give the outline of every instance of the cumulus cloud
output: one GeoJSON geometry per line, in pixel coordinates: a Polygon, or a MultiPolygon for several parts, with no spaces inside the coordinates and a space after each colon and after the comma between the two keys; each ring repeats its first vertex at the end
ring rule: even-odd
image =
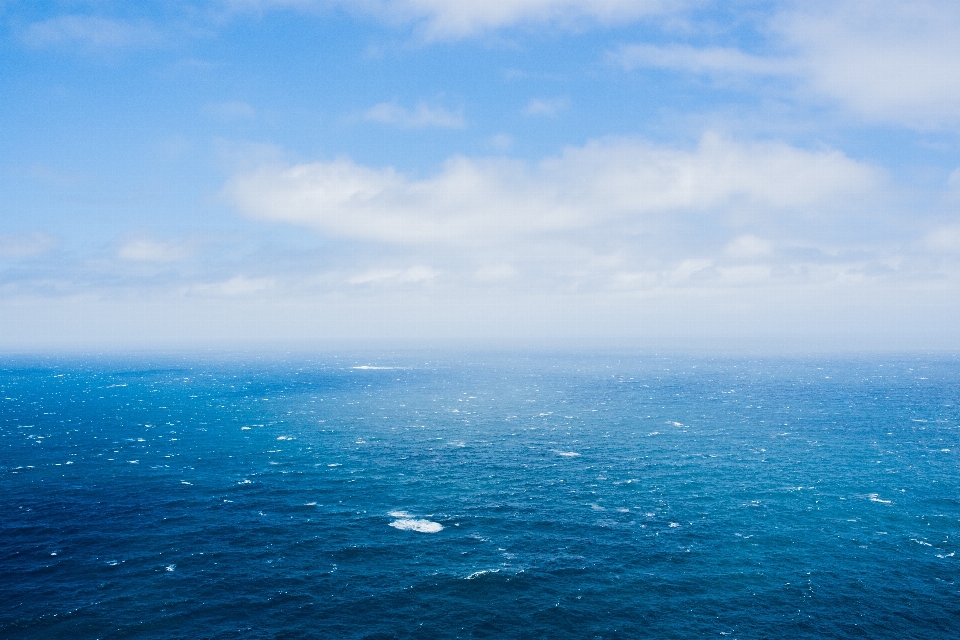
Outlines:
{"type": "Polygon", "coordinates": [[[459,156],[449,159],[437,175],[415,180],[389,168],[366,168],[347,159],[294,165],[266,165],[231,178],[225,187],[225,195],[248,217],[310,226],[332,236],[384,242],[449,242],[465,244],[518,238],[523,235],[585,229],[611,221],[642,222],[651,216],[674,213],[705,214],[755,211],[760,215],[829,209],[849,197],[869,192],[881,182],[879,171],[832,150],[806,150],[775,142],[740,143],[708,132],[694,149],[682,149],[631,139],[604,139],[568,149],[535,165],[508,159],[475,159],[459,156]]]}
{"type": "Polygon", "coordinates": [[[29,25],[22,34],[22,40],[30,46],[41,47],[68,44],[78,44],[93,48],[138,48],[155,46],[161,43],[163,39],[161,32],[151,24],[144,22],[135,22],[95,16],[65,15],[29,25]]]}
{"type": "Polygon", "coordinates": [[[413,128],[417,129],[429,127],[446,128],[463,128],[466,124],[462,113],[449,111],[441,107],[432,107],[421,101],[414,109],[407,109],[394,102],[378,103],[363,114],[365,120],[395,125],[405,128],[413,128]]]}

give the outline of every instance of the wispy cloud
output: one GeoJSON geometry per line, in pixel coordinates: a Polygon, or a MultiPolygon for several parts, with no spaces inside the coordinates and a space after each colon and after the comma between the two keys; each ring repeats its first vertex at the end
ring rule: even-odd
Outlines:
{"type": "Polygon", "coordinates": [[[117,249],[117,257],[124,261],[161,263],[178,261],[190,255],[191,251],[190,247],[180,242],[163,242],[150,239],[134,239],[124,243],[117,249]]]}
{"type": "Polygon", "coordinates": [[[96,49],[123,48],[144,48],[156,46],[163,42],[163,33],[149,22],[136,22],[96,16],[72,15],[64,15],[28,25],[21,36],[23,41],[30,46],[41,47],[75,44],[96,49]]]}
{"type": "Polygon", "coordinates": [[[25,234],[6,234],[0,235],[0,259],[18,259],[36,257],[47,253],[57,247],[60,241],[57,237],[39,232],[25,234]]]}
{"type": "Polygon", "coordinates": [[[398,126],[404,128],[412,128],[417,129],[431,127],[456,129],[465,127],[466,123],[462,113],[450,111],[441,107],[432,107],[423,102],[418,103],[414,109],[407,109],[394,102],[385,102],[376,105],[365,112],[363,116],[365,120],[398,126]]]}
{"type": "Polygon", "coordinates": [[[335,6],[342,6],[356,12],[362,12],[390,21],[414,22],[419,25],[426,37],[432,39],[457,39],[492,30],[524,24],[551,24],[563,29],[581,30],[588,26],[625,24],[647,17],[675,13],[686,8],[687,2],[662,0],[456,0],[298,0],[228,0],[228,5],[238,10],[292,9],[314,11],[335,6]]]}
{"type": "Polygon", "coordinates": [[[627,69],[661,68],[698,74],[781,77],[796,84],[796,100],[811,102],[830,101],[865,119],[925,130],[960,126],[960,14],[960,3],[941,0],[878,0],[868,3],[852,0],[816,1],[798,4],[794,9],[777,12],[770,20],[767,32],[769,49],[775,52],[761,55],[750,54],[734,48],[639,44],[622,46],[609,55],[611,60],[627,69]]]}
{"type": "Polygon", "coordinates": [[[627,70],[648,67],[688,71],[693,73],[724,74],[780,75],[794,71],[796,64],[791,60],[773,59],[750,55],[733,48],[697,48],[685,45],[658,46],[647,44],[636,44],[621,46],[617,51],[610,54],[612,60],[627,70]]]}
{"type": "Polygon", "coordinates": [[[430,282],[438,276],[439,272],[425,266],[419,265],[404,269],[371,269],[350,277],[347,282],[352,285],[374,285],[397,284],[420,284],[430,282]]]}
{"type": "Polygon", "coordinates": [[[228,102],[209,103],[202,108],[202,111],[205,115],[225,120],[250,119],[256,117],[256,111],[252,106],[245,102],[239,101],[226,101],[228,102]]]}
{"type": "Polygon", "coordinates": [[[276,287],[276,281],[271,278],[250,278],[240,275],[223,281],[191,285],[187,291],[189,295],[228,297],[246,296],[264,292],[276,287]]]}
{"type": "Polygon", "coordinates": [[[525,115],[540,116],[554,116],[560,111],[566,109],[569,105],[569,99],[565,98],[543,99],[535,99],[530,100],[524,110],[525,115]]]}

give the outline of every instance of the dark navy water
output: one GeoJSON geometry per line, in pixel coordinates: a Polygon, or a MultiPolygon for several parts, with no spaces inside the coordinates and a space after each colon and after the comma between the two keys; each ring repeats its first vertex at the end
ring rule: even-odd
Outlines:
{"type": "Polygon", "coordinates": [[[0,365],[0,638],[606,638],[773,637],[960,638],[960,360],[955,358],[721,359],[608,354],[590,356],[449,354],[297,358],[3,359],[0,365]]]}

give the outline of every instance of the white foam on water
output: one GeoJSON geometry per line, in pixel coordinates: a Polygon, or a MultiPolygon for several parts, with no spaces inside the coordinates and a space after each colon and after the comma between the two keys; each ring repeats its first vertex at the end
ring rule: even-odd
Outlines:
{"type": "Polygon", "coordinates": [[[954,557],[955,553],[956,552],[952,552],[948,554],[937,554],[937,557],[943,559],[951,557],[954,557]]]}
{"type": "Polygon", "coordinates": [[[465,577],[466,580],[472,580],[484,575],[494,573],[498,573],[501,569],[494,569],[490,570],[483,570],[475,572],[465,577]]]}
{"type": "Polygon", "coordinates": [[[885,504],[891,504],[891,500],[886,500],[879,498],[878,494],[874,493],[866,495],[870,501],[885,504]]]}
{"type": "Polygon", "coordinates": [[[339,467],[343,465],[339,463],[338,463],[333,463],[326,465],[329,467],[339,467]]]}
{"type": "Polygon", "coordinates": [[[631,511],[627,508],[621,507],[622,508],[617,508],[617,511],[621,513],[628,513],[631,511]]]}
{"type": "Polygon", "coordinates": [[[242,425],[241,430],[251,430],[251,427],[247,426],[243,426],[242,425]]]}
{"type": "Polygon", "coordinates": [[[181,481],[181,484],[186,485],[192,485],[192,483],[187,481],[181,481]]]}
{"type": "Polygon", "coordinates": [[[294,440],[295,438],[296,437],[289,436],[281,436],[277,437],[277,441],[294,440]]]}
{"type": "Polygon", "coordinates": [[[176,566],[176,564],[166,565],[166,571],[171,572],[175,570],[176,566]]]}
{"type": "Polygon", "coordinates": [[[670,524],[669,522],[669,527],[674,528],[680,527],[680,524],[675,522],[671,522],[670,524]]]}
{"type": "Polygon", "coordinates": [[[132,464],[138,464],[139,462],[139,460],[129,460],[128,462],[132,464]]]}
{"type": "Polygon", "coordinates": [[[396,510],[388,512],[388,515],[395,518],[413,518],[413,516],[407,512],[403,511],[396,510]]]}
{"type": "Polygon", "coordinates": [[[556,451],[557,454],[562,457],[578,457],[582,454],[576,452],[570,451],[566,452],[560,451],[556,451]]]}
{"type": "Polygon", "coordinates": [[[912,541],[916,542],[921,545],[930,547],[934,546],[930,543],[913,538],[912,541]]]}
{"type": "Polygon", "coordinates": [[[248,479],[244,479],[244,480],[238,482],[237,484],[241,485],[246,484],[251,484],[252,482],[252,481],[248,479]]]}
{"type": "Polygon", "coordinates": [[[676,421],[667,421],[666,424],[669,424],[678,427],[686,427],[686,425],[676,421]]]}
{"type": "Polygon", "coordinates": [[[441,524],[423,519],[399,519],[388,524],[396,529],[403,530],[414,531],[422,533],[435,533],[440,531],[444,528],[441,524]]]}
{"type": "Polygon", "coordinates": [[[304,506],[316,506],[317,502],[313,501],[315,502],[310,502],[304,503],[304,506]]]}

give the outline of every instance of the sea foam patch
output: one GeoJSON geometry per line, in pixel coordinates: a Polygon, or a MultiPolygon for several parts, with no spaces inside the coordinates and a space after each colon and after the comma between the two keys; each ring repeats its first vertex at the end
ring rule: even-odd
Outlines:
{"type": "Polygon", "coordinates": [[[443,526],[439,523],[424,519],[416,519],[410,514],[404,511],[391,511],[388,515],[398,519],[388,524],[393,527],[399,530],[412,531],[423,533],[435,533],[442,530],[443,526]]]}

